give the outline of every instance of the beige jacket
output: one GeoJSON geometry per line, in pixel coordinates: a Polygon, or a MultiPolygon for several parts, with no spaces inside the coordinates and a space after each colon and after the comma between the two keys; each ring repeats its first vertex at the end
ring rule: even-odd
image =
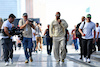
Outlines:
{"type": "Polygon", "coordinates": [[[65,30],[68,26],[67,22],[63,19],[61,19],[61,23],[59,24],[57,20],[54,20],[51,24],[49,29],[50,33],[50,36],[53,37],[61,37],[65,36],[65,30]]]}
{"type": "MultiPolygon", "coordinates": [[[[30,25],[28,23],[24,29],[23,33],[23,37],[30,38],[32,38],[32,30],[30,25]]],[[[19,27],[26,23],[26,20],[25,22],[22,18],[19,22],[19,27]]]]}

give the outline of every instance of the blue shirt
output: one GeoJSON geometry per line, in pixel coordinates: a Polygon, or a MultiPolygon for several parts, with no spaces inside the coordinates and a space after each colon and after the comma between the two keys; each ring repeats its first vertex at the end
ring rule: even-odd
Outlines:
{"type": "Polygon", "coordinates": [[[85,35],[86,36],[82,36],[83,39],[92,39],[93,38],[92,31],[93,30],[95,30],[95,23],[91,22],[85,22],[85,24],[84,26],[84,22],[82,22],[79,28],[82,29],[82,30],[85,35]]]}

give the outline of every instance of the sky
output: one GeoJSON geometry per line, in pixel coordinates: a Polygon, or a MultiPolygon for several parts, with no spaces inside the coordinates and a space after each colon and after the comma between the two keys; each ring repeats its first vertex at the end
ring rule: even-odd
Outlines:
{"type": "MultiPolygon", "coordinates": [[[[94,23],[99,22],[100,24],[100,0],[34,0],[33,2],[33,6],[34,12],[33,10],[34,14],[33,13],[35,19],[36,18],[40,18],[41,21],[39,22],[41,22],[43,26],[41,27],[43,27],[43,31],[46,29],[48,24],[52,24],[51,23],[55,18],[55,13],[59,11],[61,14],[61,19],[65,19],[69,26],[68,27],[69,30],[72,30],[76,24],[77,25],[81,20],[81,17],[84,16],[86,16],[89,12],[92,16],[92,20],[94,23]],[[86,12],[87,8],[90,8],[90,11],[88,12],[86,12]]],[[[25,10],[25,0],[21,0],[21,6],[22,4],[21,9],[22,7],[21,12],[22,10],[21,14],[22,16],[22,14],[25,10]]]]}
{"type": "Polygon", "coordinates": [[[68,29],[73,29],[74,27],[74,25],[76,25],[81,21],[81,17],[84,16],[85,16],[89,13],[92,15],[92,21],[96,23],[96,22],[100,22],[100,18],[99,20],[100,16],[100,6],[99,8],[100,4],[100,0],[46,0],[46,20],[48,23],[48,24],[52,22],[55,18],[55,14],[57,11],[61,12],[61,19],[65,19],[67,22],[69,26],[68,29]],[[90,12],[87,12],[86,11],[87,8],[90,8],[90,12]]]}

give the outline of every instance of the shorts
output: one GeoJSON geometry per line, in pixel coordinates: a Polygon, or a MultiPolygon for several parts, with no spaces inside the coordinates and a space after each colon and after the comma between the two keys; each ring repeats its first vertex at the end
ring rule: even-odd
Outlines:
{"type": "Polygon", "coordinates": [[[36,37],[36,42],[38,42],[42,43],[42,37],[36,37]]]}

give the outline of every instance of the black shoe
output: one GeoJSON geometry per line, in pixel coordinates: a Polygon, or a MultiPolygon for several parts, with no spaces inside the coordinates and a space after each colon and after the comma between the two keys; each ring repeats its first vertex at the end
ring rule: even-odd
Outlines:
{"type": "Polygon", "coordinates": [[[80,57],[80,60],[82,60],[82,57],[80,57]]]}

